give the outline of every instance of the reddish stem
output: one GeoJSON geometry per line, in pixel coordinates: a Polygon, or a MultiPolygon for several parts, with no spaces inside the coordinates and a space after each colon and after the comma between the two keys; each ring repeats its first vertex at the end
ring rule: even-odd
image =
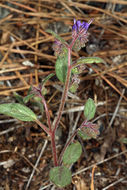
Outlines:
{"type": "Polygon", "coordinates": [[[59,108],[58,115],[55,122],[53,130],[51,136],[52,151],[53,155],[54,165],[57,166],[58,164],[57,154],[56,149],[55,138],[55,134],[59,124],[62,114],[62,112],[64,108],[65,102],[66,100],[69,87],[70,78],[71,72],[71,50],[68,46],[68,67],[66,79],[65,84],[64,90],[62,95],[61,102],[59,108]]]}
{"type": "Polygon", "coordinates": [[[44,104],[46,114],[47,120],[47,122],[49,127],[50,133],[52,130],[51,125],[50,114],[48,109],[47,104],[43,96],[41,96],[43,104],[44,104]]]}
{"type": "Polygon", "coordinates": [[[59,109],[58,114],[54,127],[53,131],[55,132],[57,128],[61,118],[63,109],[64,109],[65,102],[66,100],[69,87],[70,78],[71,70],[71,50],[72,49],[68,48],[68,67],[66,79],[65,84],[64,90],[62,95],[61,102],[59,109]]]}
{"type": "Polygon", "coordinates": [[[51,140],[52,152],[54,164],[54,166],[58,166],[58,162],[56,149],[55,138],[55,131],[52,131],[51,136],[51,140]]]}
{"type": "Polygon", "coordinates": [[[46,113],[47,121],[49,128],[49,132],[50,130],[49,134],[51,138],[51,145],[53,158],[54,166],[57,166],[58,164],[57,154],[56,150],[55,137],[55,131],[52,130],[50,116],[46,101],[45,100],[43,96],[41,96],[43,104],[44,104],[45,109],[46,113]]]}

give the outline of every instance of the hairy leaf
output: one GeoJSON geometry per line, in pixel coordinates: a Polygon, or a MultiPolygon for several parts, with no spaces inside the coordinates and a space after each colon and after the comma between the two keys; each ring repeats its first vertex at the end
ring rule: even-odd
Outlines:
{"type": "Polygon", "coordinates": [[[15,98],[20,104],[24,104],[23,97],[16,92],[13,92],[13,94],[15,98]]]}
{"type": "Polygon", "coordinates": [[[86,126],[82,127],[81,131],[89,137],[91,138],[95,138],[95,140],[100,133],[99,128],[99,126],[95,124],[89,123],[88,126],[86,126]]]}
{"type": "Polygon", "coordinates": [[[90,97],[85,104],[84,109],[84,116],[85,116],[87,120],[91,120],[94,116],[96,111],[96,107],[94,102],[90,97]]]}
{"type": "Polygon", "coordinates": [[[76,64],[78,65],[81,64],[86,64],[99,63],[105,63],[105,62],[102,58],[96,57],[82,57],[78,59],[76,64]]]}
{"type": "Polygon", "coordinates": [[[88,140],[92,138],[89,136],[84,132],[80,130],[79,129],[77,134],[84,140],[88,140]]]}
{"type": "Polygon", "coordinates": [[[25,104],[28,103],[30,99],[34,97],[34,94],[29,94],[23,98],[23,101],[25,104]]]}
{"type": "Polygon", "coordinates": [[[22,121],[33,121],[37,119],[36,116],[32,110],[25,106],[21,104],[17,103],[10,103],[6,104],[1,104],[0,107],[0,112],[1,114],[5,114],[5,115],[13,117],[22,121]]]}
{"type": "Polygon", "coordinates": [[[45,84],[51,77],[55,75],[56,74],[52,73],[50,74],[45,78],[44,79],[42,82],[43,86],[45,85],[45,84]]]}
{"type": "Polygon", "coordinates": [[[59,56],[56,61],[55,69],[57,78],[62,82],[64,83],[66,79],[68,64],[68,53],[66,49],[65,52],[63,56],[59,56]]]}
{"type": "Polygon", "coordinates": [[[79,158],[82,152],[82,148],[80,143],[78,142],[71,144],[65,151],[63,157],[63,163],[66,164],[71,164],[77,161],[79,158]]]}
{"type": "Polygon", "coordinates": [[[70,170],[66,167],[64,166],[58,166],[60,167],[55,167],[50,170],[50,174],[48,175],[50,175],[50,179],[56,186],[61,187],[61,188],[66,186],[70,184],[71,183],[71,179],[72,179],[70,170]]]}

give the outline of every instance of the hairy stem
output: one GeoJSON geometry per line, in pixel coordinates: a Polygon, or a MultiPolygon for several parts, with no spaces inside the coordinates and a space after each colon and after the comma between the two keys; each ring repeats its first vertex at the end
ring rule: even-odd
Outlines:
{"type": "Polygon", "coordinates": [[[42,94],[42,87],[40,86],[38,87],[33,87],[33,92],[34,92],[36,96],[40,97],[45,109],[47,120],[48,125],[49,129],[44,125],[40,123],[42,122],[39,122],[39,120],[36,120],[36,124],[37,122],[41,128],[44,129],[45,132],[49,134],[49,130],[51,134],[52,129],[51,128],[51,124],[50,115],[47,104],[43,95],[42,94]]]}
{"type": "Polygon", "coordinates": [[[55,138],[55,133],[54,130],[51,134],[51,142],[52,152],[53,158],[54,166],[58,166],[58,162],[56,149],[55,138]]]}
{"type": "Polygon", "coordinates": [[[57,154],[56,149],[55,138],[55,134],[59,124],[62,114],[62,112],[64,108],[65,102],[66,100],[69,87],[70,78],[71,72],[71,50],[68,46],[68,67],[67,74],[66,78],[65,85],[61,100],[60,107],[59,105],[58,115],[55,122],[54,127],[52,130],[51,139],[52,151],[53,155],[54,165],[57,166],[58,164],[57,154]]]}
{"type": "Polygon", "coordinates": [[[66,100],[69,87],[70,78],[71,72],[71,50],[72,49],[68,48],[68,67],[66,79],[64,90],[62,96],[60,105],[57,118],[55,123],[53,131],[54,130],[55,132],[59,124],[62,114],[62,112],[64,108],[65,102],[66,100]]]}
{"type": "Polygon", "coordinates": [[[41,96],[42,100],[42,102],[44,105],[47,119],[47,122],[49,127],[50,133],[52,131],[51,127],[51,123],[49,111],[47,105],[47,104],[43,96],[41,96]]]}

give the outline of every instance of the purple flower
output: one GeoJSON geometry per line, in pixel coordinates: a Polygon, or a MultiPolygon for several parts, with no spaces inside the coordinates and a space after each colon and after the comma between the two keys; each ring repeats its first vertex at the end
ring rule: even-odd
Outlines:
{"type": "Polygon", "coordinates": [[[73,49],[76,51],[79,51],[81,48],[85,46],[85,44],[88,40],[89,33],[88,35],[87,31],[88,29],[93,20],[90,20],[88,23],[83,21],[82,23],[80,20],[75,21],[77,20],[75,18],[74,21],[74,25],[72,27],[72,38],[75,42],[74,47],[73,45],[73,49]]]}
{"type": "Polygon", "coordinates": [[[74,19],[74,25],[72,27],[72,31],[74,31],[75,29],[76,33],[78,33],[82,30],[84,30],[84,32],[88,32],[87,31],[89,27],[92,22],[92,20],[89,21],[91,22],[86,23],[88,22],[82,22],[79,20],[76,21],[76,19],[74,19]]]}

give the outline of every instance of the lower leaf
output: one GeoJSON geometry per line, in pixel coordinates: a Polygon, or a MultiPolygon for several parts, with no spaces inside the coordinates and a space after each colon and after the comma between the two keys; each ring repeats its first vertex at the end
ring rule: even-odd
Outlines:
{"type": "Polygon", "coordinates": [[[7,104],[1,104],[0,107],[0,113],[5,115],[13,117],[22,121],[35,121],[37,118],[33,111],[27,107],[21,104],[17,103],[9,103],[7,104]]]}
{"type": "Polygon", "coordinates": [[[50,175],[50,179],[56,186],[61,187],[61,188],[66,186],[70,184],[71,182],[72,176],[70,170],[64,166],[57,166],[59,167],[55,167],[50,170],[50,174],[48,175],[50,175]]]}

